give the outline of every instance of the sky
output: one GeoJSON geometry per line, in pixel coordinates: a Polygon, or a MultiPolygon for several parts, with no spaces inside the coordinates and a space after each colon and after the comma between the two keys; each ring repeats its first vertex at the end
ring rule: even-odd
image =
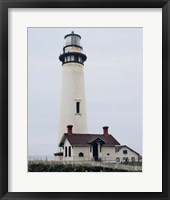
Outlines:
{"type": "Polygon", "coordinates": [[[72,31],[81,36],[81,43],[88,59],[84,64],[85,89],[87,113],[88,131],[90,133],[102,134],[102,126],[109,126],[109,133],[113,135],[122,145],[126,145],[133,149],[142,155],[142,100],[143,62],[143,28],[76,28],[28,28],[28,156],[52,156],[56,152],[58,143],[57,141],[61,87],[62,64],[59,60],[59,56],[62,52],[64,44],[64,36],[72,31]]]}

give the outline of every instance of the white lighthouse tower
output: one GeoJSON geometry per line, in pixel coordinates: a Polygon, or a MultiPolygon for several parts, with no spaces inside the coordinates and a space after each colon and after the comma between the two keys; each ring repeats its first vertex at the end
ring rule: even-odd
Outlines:
{"type": "Polygon", "coordinates": [[[82,45],[80,44],[81,36],[72,32],[64,37],[65,41],[65,45],[64,45],[62,54],[59,57],[59,59],[62,63],[62,80],[60,114],[59,124],[58,141],[59,142],[61,138],[66,131],[68,125],[73,125],[73,132],[76,133],[87,133],[87,129],[86,108],[85,94],[84,77],[84,61],[86,61],[86,56],[84,52],[83,51],[82,45]]]}

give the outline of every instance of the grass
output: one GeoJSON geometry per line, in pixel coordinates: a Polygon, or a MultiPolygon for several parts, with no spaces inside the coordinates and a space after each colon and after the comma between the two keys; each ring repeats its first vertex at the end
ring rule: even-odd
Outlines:
{"type": "Polygon", "coordinates": [[[125,165],[138,166],[142,166],[142,162],[126,162],[128,163],[124,162],[121,164],[125,165]]]}

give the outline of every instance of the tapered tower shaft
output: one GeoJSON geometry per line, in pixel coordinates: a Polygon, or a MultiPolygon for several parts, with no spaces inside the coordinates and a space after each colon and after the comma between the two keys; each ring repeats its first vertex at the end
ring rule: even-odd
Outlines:
{"type": "Polygon", "coordinates": [[[62,77],[61,100],[60,112],[59,127],[59,137],[58,139],[60,140],[63,134],[67,131],[66,129],[67,125],[73,125],[73,132],[76,133],[87,133],[87,129],[86,108],[85,94],[84,75],[84,62],[87,58],[85,54],[83,53],[83,49],[80,43],[81,38],[80,35],[76,34],[73,31],[72,33],[65,36],[65,45],[63,48],[63,52],[59,57],[60,61],[62,61],[62,77]]]}

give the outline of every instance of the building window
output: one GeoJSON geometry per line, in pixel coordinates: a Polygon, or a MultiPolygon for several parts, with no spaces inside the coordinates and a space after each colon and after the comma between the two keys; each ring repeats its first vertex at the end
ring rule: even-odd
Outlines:
{"type": "Polygon", "coordinates": [[[71,146],[69,146],[69,157],[71,157],[71,146]]]}
{"type": "Polygon", "coordinates": [[[129,162],[129,161],[128,157],[124,157],[123,160],[123,162],[129,162]]]}
{"type": "Polygon", "coordinates": [[[65,147],[65,157],[67,157],[67,147],[65,147]]]}
{"type": "Polygon", "coordinates": [[[92,147],[90,145],[90,153],[92,151],[92,147]]]}
{"type": "Polygon", "coordinates": [[[116,162],[120,162],[120,158],[118,156],[116,159],[116,162]]]}
{"type": "Polygon", "coordinates": [[[76,102],[76,113],[80,113],[80,102],[76,102]]]}
{"type": "Polygon", "coordinates": [[[84,157],[84,155],[81,151],[79,154],[79,157],[84,157]]]}
{"type": "Polygon", "coordinates": [[[135,157],[131,157],[131,161],[134,162],[135,162],[135,157]]]}
{"type": "Polygon", "coordinates": [[[123,150],[123,154],[127,154],[127,150],[123,150]]]}

